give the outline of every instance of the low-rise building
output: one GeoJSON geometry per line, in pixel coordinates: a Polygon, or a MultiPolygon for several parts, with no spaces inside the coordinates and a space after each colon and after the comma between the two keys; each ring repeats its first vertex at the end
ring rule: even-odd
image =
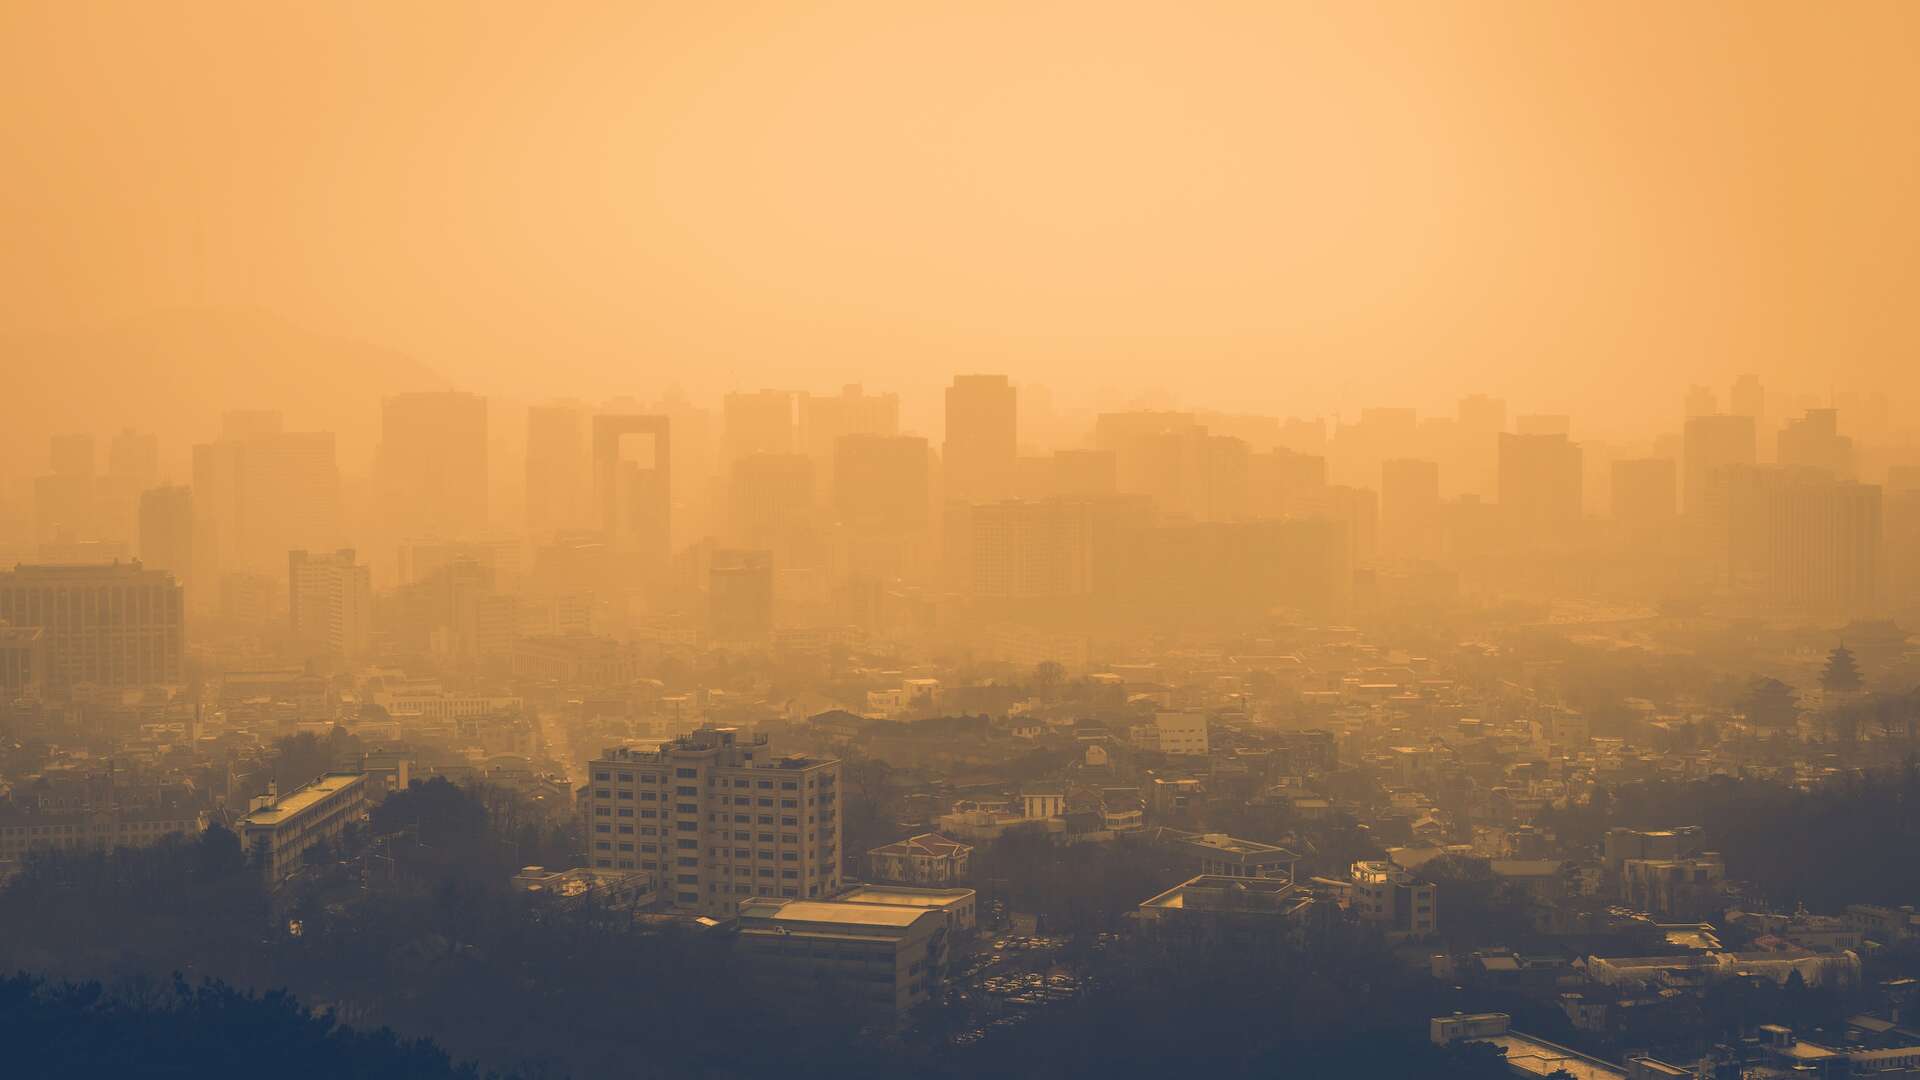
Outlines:
{"type": "Polygon", "coordinates": [[[757,897],[741,904],[737,920],[737,946],[749,973],[777,991],[811,996],[838,995],[851,1005],[900,1016],[929,999],[945,981],[951,936],[947,912],[932,906],[757,897]]]}
{"type": "Polygon", "coordinates": [[[871,849],[867,853],[868,877],[877,882],[929,885],[942,885],[966,880],[970,873],[972,846],[935,833],[923,833],[871,849]]]}
{"type": "Polygon", "coordinates": [[[307,852],[318,845],[335,843],[347,827],[367,821],[369,804],[364,773],[329,773],[285,795],[270,787],[269,793],[255,798],[238,829],[244,849],[255,858],[270,881],[282,881],[298,868],[307,852]]]}
{"type": "Polygon", "coordinates": [[[1437,932],[1437,885],[1417,879],[1405,869],[1387,861],[1363,861],[1352,864],[1349,878],[1352,884],[1350,907],[1361,921],[1379,926],[1392,934],[1418,938],[1437,932]]]}
{"type": "Polygon", "coordinates": [[[1134,915],[1143,933],[1156,940],[1176,947],[1200,945],[1215,946],[1225,944],[1261,947],[1281,944],[1298,934],[1314,904],[1312,895],[1289,880],[1199,875],[1143,902],[1134,915]]]}
{"type": "Polygon", "coordinates": [[[925,908],[940,911],[946,915],[950,932],[961,936],[970,935],[977,925],[976,896],[974,890],[962,888],[916,888],[870,884],[856,885],[831,899],[838,903],[856,903],[925,908]]]}
{"type": "Polygon", "coordinates": [[[120,847],[143,847],[169,836],[196,839],[207,825],[205,813],[184,807],[79,807],[60,809],[16,809],[0,804],[0,862],[16,862],[32,850],[105,851],[120,847]]]}

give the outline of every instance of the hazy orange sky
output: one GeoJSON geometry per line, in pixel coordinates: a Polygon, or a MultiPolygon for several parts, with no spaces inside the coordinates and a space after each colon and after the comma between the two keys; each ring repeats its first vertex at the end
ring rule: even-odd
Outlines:
{"type": "Polygon", "coordinates": [[[766,3],[12,3],[0,7],[1,168],[0,336],[60,334],[171,306],[252,306],[414,356],[463,387],[498,394],[650,392],[672,379],[701,394],[744,384],[824,388],[849,379],[920,395],[958,370],[1001,370],[1082,398],[1166,386],[1187,402],[1300,414],[1388,403],[1436,408],[1475,388],[1504,393],[1518,411],[1572,409],[1604,420],[1657,406],[1667,424],[1679,386],[1757,369],[1771,385],[1810,390],[1885,382],[1912,399],[1920,340],[1920,3],[1880,3],[766,3]]]}

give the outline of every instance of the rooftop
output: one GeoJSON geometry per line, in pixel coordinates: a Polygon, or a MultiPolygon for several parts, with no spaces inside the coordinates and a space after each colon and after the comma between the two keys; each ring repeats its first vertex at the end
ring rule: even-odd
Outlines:
{"type": "Polygon", "coordinates": [[[738,912],[743,922],[758,920],[805,929],[856,926],[880,929],[905,929],[930,913],[928,907],[884,903],[757,898],[745,903],[738,912]]]}
{"type": "Polygon", "coordinates": [[[273,805],[249,812],[242,821],[244,825],[257,826],[275,824],[306,810],[327,797],[364,781],[364,773],[329,773],[292,792],[277,798],[273,805]]]}
{"type": "Polygon", "coordinates": [[[947,889],[876,885],[859,885],[832,898],[831,902],[923,908],[939,908],[974,895],[973,890],[961,888],[947,889]]]}

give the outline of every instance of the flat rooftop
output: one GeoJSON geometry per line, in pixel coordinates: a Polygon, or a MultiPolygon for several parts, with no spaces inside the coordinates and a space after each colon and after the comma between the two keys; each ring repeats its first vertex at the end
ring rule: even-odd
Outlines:
{"type": "Polygon", "coordinates": [[[760,919],[775,923],[824,927],[845,926],[904,929],[928,914],[928,907],[833,900],[784,900],[762,898],[749,901],[739,911],[741,919],[760,919]]]}
{"type": "Polygon", "coordinates": [[[1508,1033],[1483,1040],[1505,1049],[1508,1067],[1516,1072],[1531,1076],[1546,1077],[1562,1069],[1577,1080],[1626,1080],[1624,1070],[1557,1045],[1520,1034],[1508,1033]]]}
{"type": "Polygon", "coordinates": [[[832,898],[830,902],[927,908],[939,908],[974,895],[974,890],[961,888],[943,889],[864,885],[855,887],[832,898]]]}
{"type": "Polygon", "coordinates": [[[280,797],[274,805],[250,812],[243,818],[243,824],[256,826],[276,824],[307,809],[329,796],[363,781],[363,773],[330,773],[301,788],[280,797]]]}

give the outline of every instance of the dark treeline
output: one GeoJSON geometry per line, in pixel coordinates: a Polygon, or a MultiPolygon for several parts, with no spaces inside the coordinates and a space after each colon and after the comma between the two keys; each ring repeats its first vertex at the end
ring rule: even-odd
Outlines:
{"type": "Polygon", "coordinates": [[[1920,894],[1920,771],[1910,759],[1904,767],[1843,774],[1805,789],[1778,781],[1721,777],[1685,782],[1660,781],[1626,784],[1598,794],[1590,804],[1550,814],[1547,821],[1571,846],[1599,846],[1608,827],[1624,826],[1651,828],[1696,824],[1704,828],[1707,847],[1724,855],[1730,879],[1751,883],[1755,898],[1785,910],[1803,902],[1810,910],[1839,913],[1848,903],[1905,904],[1920,894]]]}

